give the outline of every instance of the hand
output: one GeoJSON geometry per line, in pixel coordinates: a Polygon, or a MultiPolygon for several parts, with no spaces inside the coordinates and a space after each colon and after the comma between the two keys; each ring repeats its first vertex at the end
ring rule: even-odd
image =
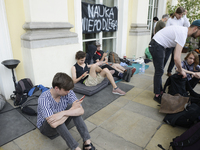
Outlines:
{"type": "Polygon", "coordinates": [[[52,124],[61,119],[62,119],[63,115],[63,113],[61,112],[54,114],[46,119],[49,124],[52,124]]]}
{"type": "Polygon", "coordinates": [[[71,109],[75,109],[81,107],[81,105],[80,105],[83,101],[84,100],[81,101],[77,100],[73,102],[71,109]]]}
{"type": "Polygon", "coordinates": [[[82,73],[82,77],[85,77],[88,73],[88,71],[86,71],[83,75],[82,73]]]}
{"type": "Polygon", "coordinates": [[[187,77],[186,73],[182,70],[183,71],[179,72],[182,76],[183,74],[183,78],[186,78],[187,77]]]}
{"type": "Polygon", "coordinates": [[[199,79],[200,77],[200,72],[197,72],[193,74],[193,76],[199,79]]]}
{"type": "Polygon", "coordinates": [[[103,53],[103,57],[106,57],[107,55],[107,53],[103,53]]]}

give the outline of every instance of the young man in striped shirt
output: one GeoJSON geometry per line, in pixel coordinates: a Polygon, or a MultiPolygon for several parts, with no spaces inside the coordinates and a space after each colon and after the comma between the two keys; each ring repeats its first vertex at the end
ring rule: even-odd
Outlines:
{"type": "Polygon", "coordinates": [[[79,101],[76,97],[75,93],[72,90],[74,86],[73,79],[66,74],[64,73],[58,73],[54,76],[52,84],[52,88],[42,93],[38,100],[38,107],[37,126],[42,134],[50,138],[54,137],[58,134],[60,134],[67,144],[72,150],[81,150],[77,141],[74,140],[67,127],[67,124],[73,119],[74,123],[84,142],[83,145],[83,149],[89,150],[95,150],[95,148],[92,144],[90,140],[90,136],[87,128],[82,117],[83,113],[84,115],[84,110],[81,105],[82,101],[79,101]],[[67,109],[70,105],[71,107],[72,108],[67,109]]]}

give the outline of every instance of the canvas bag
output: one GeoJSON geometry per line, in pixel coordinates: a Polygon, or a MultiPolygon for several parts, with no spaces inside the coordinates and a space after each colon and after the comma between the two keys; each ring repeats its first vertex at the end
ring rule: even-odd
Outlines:
{"type": "Polygon", "coordinates": [[[162,113],[170,114],[177,113],[183,111],[187,104],[188,104],[189,98],[190,97],[184,97],[179,94],[174,95],[174,96],[170,94],[164,93],[163,93],[161,101],[161,104],[159,112],[162,113]]]}

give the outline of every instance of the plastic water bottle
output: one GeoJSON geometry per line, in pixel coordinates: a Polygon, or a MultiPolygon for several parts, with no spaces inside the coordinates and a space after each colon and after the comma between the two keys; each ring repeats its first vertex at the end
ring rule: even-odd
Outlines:
{"type": "Polygon", "coordinates": [[[139,70],[139,74],[142,74],[142,68],[140,66],[139,70]]]}
{"type": "Polygon", "coordinates": [[[143,61],[142,66],[142,71],[141,69],[143,75],[144,72],[145,74],[145,63],[143,61]]]}

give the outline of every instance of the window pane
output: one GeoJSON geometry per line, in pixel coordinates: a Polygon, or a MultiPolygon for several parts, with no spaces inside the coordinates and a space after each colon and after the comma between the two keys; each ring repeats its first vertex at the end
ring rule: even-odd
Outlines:
{"type": "Polygon", "coordinates": [[[101,42],[103,42],[102,47],[102,49],[105,53],[108,49],[108,53],[113,51],[113,39],[106,39],[101,42]]]}
{"type": "Polygon", "coordinates": [[[82,2],[90,3],[91,4],[95,4],[95,0],[82,0],[82,2]]]}
{"type": "Polygon", "coordinates": [[[106,6],[110,7],[114,7],[114,0],[103,0],[103,4],[106,6]]]}
{"type": "Polygon", "coordinates": [[[96,33],[92,33],[90,34],[83,34],[82,33],[83,37],[82,36],[83,40],[90,39],[96,39],[97,38],[97,34],[96,33]]]}
{"type": "Polygon", "coordinates": [[[83,51],[86,52],[87,52],[88,45],[94,44],[95,46],[96,41],[95,39],[95,41],[83,42],[83,51]]]}
{"type": "Polygon", "coordinates": [[[103,37],[114,37],[114,32],[103,32],[103,37]]]}

